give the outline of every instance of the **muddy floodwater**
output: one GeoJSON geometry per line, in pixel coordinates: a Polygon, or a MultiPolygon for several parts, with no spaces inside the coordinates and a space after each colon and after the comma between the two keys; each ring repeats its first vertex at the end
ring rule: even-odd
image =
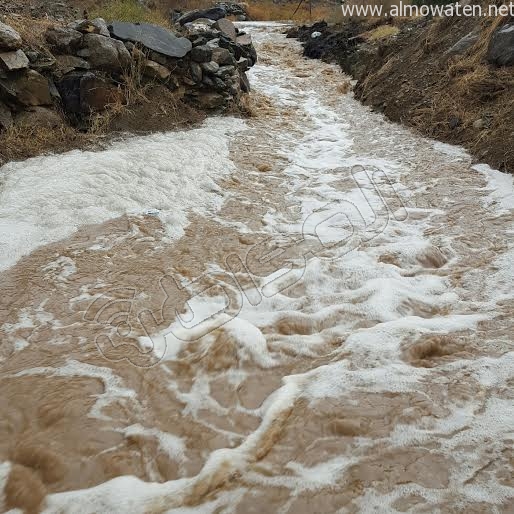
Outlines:
{"type": "Polygon", "coordinates": [[[372,112],[353,99],[347,78],[334,66],[301,58],[301,45],[282,36],[282,27],[248,24],[261,59],[252,71],[251,118],[212,118],[198,129],[126,139],[101,152],[78,152],[8,164],[0,170],[0,413],[0,511],[60,513],[273,513],[286,514],[394,512],[513,513],[514,495],[514,191],[511,177],[474,163],[463,150],[422,138],[372,112]]]}

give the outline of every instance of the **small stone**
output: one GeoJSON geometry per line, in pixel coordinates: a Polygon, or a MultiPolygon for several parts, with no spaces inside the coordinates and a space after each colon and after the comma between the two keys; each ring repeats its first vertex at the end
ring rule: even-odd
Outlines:
{"type": "Polygon", "coordinates": [[[251,88],[249,80],[246,74],[247,73],[241,72],[240,75],[240,86],[241,90],[245,93],[249,93],[251,90],[251,88]]]}
{"type": "Polygon", "coordinates": [[[76,22],[71,25],[71,28],[85,34],[86,33],[90,33],[99,34],[110,38],[108,27],[104,19],[100,18],[97,18],[92,20],[83,20],[76,22]]]}
{"type": "Polygon", "coordinates": [[[170,70],[164,66],[156,62],[151,60],[147,60],[144,65],[144,69],[143,71],[145,76],[156,79],[161,80],[166,80],[171,74],[170,70]]]}
{"type": "Polygon", "coordinates": [[[221,18],[215,23],[214,27],[227,37],[233,41],[236,41],[236,33],[237,35],[236,29],[233,23],[225,18],[221,18]]]}
{"type": "Polygon", "coordinates": [[[212,61],[212,53],[213,53],[212,49],[205,45],[200,45],[202,46],[197,46],[192,49],[190,54],[193,61],[201,63],[208,62],[212,61]]]}
{"type": "Polygon", "coordinates": [[[225,66],[220,67],[216,73],[216,76],[221,77],[219,78],[225,79],[235,74],[236,70],[237,69],[233,66],[229,65],[225,66]]]}
{"type": "Polygon", "coordinates": [[[477,130],[482,130],[488,128],[489,123],[485,120],[481,118],[476,120],[475,121],[473,124],[473,128],[477,130]]]}
{"type": "Polygon", "coordinates": [[[29,60],[25,54],[22,50],[13,51],[5,52],[0,53],[0,64],[8,71],[13,71],[17,70],[26,69],[29,65],[29,60]]]}
{"type": "Polygon", "coordinates": [[[245,72],[250,68],[250,64],[248,59],[243,57],[241,57],[237,62],[237,67],[238,67],[240,71],[245,72]]]}
{"type": "Polygon", "coordinates": [[[248,46],[252,45],[252,39],[250,35],[248,34],[243,34],[245,35],[238,36],[236,39],[237,44],[243,46],[248,46]]]}
{"type": "Polygon", "coordinates": [[[231,65],[234,63],[234,59],[232,55],[229,50],[224,48],[217,47],[212,50],[212,55],[211,60],[219,64],[220,66],[225,65],[231,65]]]}
{"type": "Polygon", "coordinates": [[[193,41],[192,42],[193,47],[201,46],[207,44],[208,40],[204,37],[200,36],[193,41]]]}
{"type": "Polygon", "coordinates": [[[0,49],[7,50],[16,50],[22,47],[22,39],[19,33],[10,26],[0,22],[0,49]]]}
{"type": "Polygon", "coordinates": [[[207,73],[214,74],[218,71],[220,67],[219,66],[216,62],[212,61],[210,62],[205,62],[200,65],[203,71],[207,73]]]}
{"type": "Polygon", "coordinates": [[[450,127],[452,130],[458,127],[462,124],[462,121],[457,116],[451,115],[449,118],[448,122],[450,127]]]}
{"type": "Polygon", "coordinates": [[[38,52],[31,50],[29,50],[25,52],[25,53],[28,58],[31,64],[35,62],[40,58],[40,54],[38,52]]]}
{"type": "Polygon", "coordinates": [[[215,48],[219,48],[219,44],[220,40],[219,38],[215,38],[213,39],[212,39],[207,42],[207,46],[208,46],[214,50],[215,48]]]}
{"type": "Polygon", "coordinates": [[[190,65],[191,76],[192,80],[196,83],[201,83],[203,75],[201,66],[197,63],[195,62],[191,62],[190,65]]]}
{"type": "Polygon", "coordinates": [[[206,75],[204,75],[202,81],[203,84],[211,88],[214,88],[215,85],[213,79],[210,77],[206,75]]]}

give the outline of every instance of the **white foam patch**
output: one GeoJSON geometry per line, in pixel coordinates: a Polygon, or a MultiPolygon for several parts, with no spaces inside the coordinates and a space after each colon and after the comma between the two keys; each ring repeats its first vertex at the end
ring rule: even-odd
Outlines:
{"type": "Polygon", "coordinates": [[[224,194],[213,180],[234,170],[234,166],[229,157],[229,136],[245,127],[243,120],[232,118],[211,118],[199,129],[132,138],[112,144],[107,150],[96,152],[73,151],[62,155],[32,158],[26,161],[9,163],[0,169],[0,270],[11,266],[37,247],[68,237],[81,226],[100,223],[125,214],[143,214],[149,209],[157,209],[170,237],[180,236],[187,221],[187,213],[190,209],[201,212],[221,204],[224,194]]]}
{"type": "Polygon", "coordinates": [[[11,469],[11,463],[7,461],[0,463],[0,508],[4,507],[5,497],[5,493],[4,493],[7,482],[11,469]]]}
{"type": "Polygon", "coordinates": [[[498,171],[485,164],[479,164],[472,167],[481,173],[486,177],[490,191],[490,198],[497,202],[502,207],[505,209],[514,209],[514,175],[509,174],[498,171]]]}

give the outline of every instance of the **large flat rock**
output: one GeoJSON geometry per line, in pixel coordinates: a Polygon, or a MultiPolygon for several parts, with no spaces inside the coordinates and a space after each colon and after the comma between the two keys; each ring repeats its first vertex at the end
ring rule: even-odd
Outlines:
{"type": "Polygon", "coordinates": [[[113,22],[109,27],[110,32],[113,37],[121,40],[140,44],[149,49],[169,57],[180,58],[184,57],[192,48],[192,43],[186,38],[177,36],[169,30],[155,25],[143,23],[139,24],[123,22],[113,22]]]}
{"type": "Polygon", "coordinates": [[[29,60],[21,49],[16,51],[2,52],[0,50],[0,64],[8,71],[13,71],[22,69],[26,69],[29,65],[29,60]]]}

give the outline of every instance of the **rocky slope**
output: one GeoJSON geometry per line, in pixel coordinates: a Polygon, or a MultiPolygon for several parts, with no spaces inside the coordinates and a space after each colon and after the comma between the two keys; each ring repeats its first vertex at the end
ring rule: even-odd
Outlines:
{"type": "Polygon", "coordinates": [[[179,118],[178,111],[187,119],[191,110],[221,112],[232,111],[241,107],[244,94],[251,88],[245,72],[257,61],[257,55],[250,36],[241,31],[223,15],[227,12],[219,7],[207,11],[184,13],[172,29],[144,23],[138,24],[97,19],[68,22],[28,19],[15,15],[0,23],[0,132],[4,131],[4,148],[0,153],[0,160],[26,156],[7,152],[13,143],[12,132],[16,126],[39,126],[46,130],[72,126],[81,131],[97,130],[99,126],[103,128],[134,131],[167,130],[171,124],[165,119],[156,123],[156,118],[179,118]],[[29,21],[34,26],[28,29],[29,21]]]}
{"type": "Polygon", "coordinates": [[[431,20],[421,19],[398,22],[389,20],[367,21],[351,21],[343,26],[329,26],[325,23],[293,30],[290,35],[304,40],[304,55],[339,63],[345,71],[358,80],[354,94],[364,103],[381,112],[394,121],[404,123],[431,137],[466,147],[476,158],[502,170],[514,171],[514,78],[512,66],[514,62],[514,26],[509,18],[475,18],[451,17],[431,20]]]}

